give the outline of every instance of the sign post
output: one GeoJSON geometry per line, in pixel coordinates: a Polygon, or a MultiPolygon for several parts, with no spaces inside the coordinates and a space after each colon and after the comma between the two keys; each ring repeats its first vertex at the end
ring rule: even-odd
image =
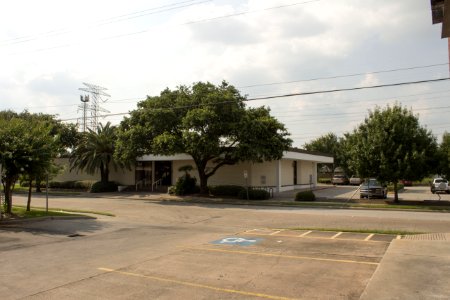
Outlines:
{"type": "Polygon", "coordinates": [[[247,170],[244,170],[243,175],[245,179],[246,187],[246,193],[247,199],[249,202],[249,198],[248,183],[248,174],[247,170]]]}

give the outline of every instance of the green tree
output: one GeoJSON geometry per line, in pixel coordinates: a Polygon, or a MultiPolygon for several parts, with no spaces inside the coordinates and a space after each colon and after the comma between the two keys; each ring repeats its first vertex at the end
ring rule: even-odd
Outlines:
{"type": "Polygon", "coordinates": [[[384,109],[378,107],[373,111],[369,112],[369,116],[365,120],[352,134],[347,135],[349,156],[352,158],[349,162],[350,167],[363,177],[374,177],[383,182],[393,182],[395,192],[395,201],[398,202],[397,184],[400,179],[419,180],[433,171],[437,147],[437,143],[432,133],[425,128],[420,126],[418,118],[411,111],[396,104],[392,107],[388,106],[384,109]]]}
{"type": "Polygon", "coordinates": [[[109,182],[110,166],[117,170],[117,168],[129,167],[128,161],[121,162],[115,159],[113,155],[114,155],[116,140],[116,127],[111,125],[109,121],[104,127],[103,124],[99,125],[96,131],[90,129],[87,133],[83,135],[78,146],[73,150],[70,160],[71,170],[78,169],[89,174],[94,174],[98,171],[100,172],[101,182],[105,184],[109,182]]]}
{"type": "Polygon", "coordinates": [[[247,161],[260,162],[266,160],[280,159],[285,151],[290,147],[291,143],[284,125],[271,116],[269,109],[264,107],[254,108],[245,108],[245,99],[236,88],[225,82],[217,86],[210,83],[197,82],[191,87],[181,86],[174,90],[167,89],[161,92],[159,96],[149,97],[144,101],[140,102],[137,109],[131,112],[131,117],[127,118],[121,123],[116,155],[121,159],[133,159],[148,153],[171,155],[179,153],[186,153],[192,156],[199,174],[201,193],[208,193],[207,180],[222,166],[235,164],[240,161],[247,161]]]}
{"type": "Polygon", "coordinates": [[[331,167],[333,173],[336,166],[341,166],[340,155],[338,155],[340,148],[340,140],[335,134],[330,132],[315,139],[310,142],[303,145],[303,148],[308,151],[319,152],[333,155],[334,160],[334,164],[318,164],[319,169],[322,165],[326,165],[331,167]]]}
{"type": "Polygon", "coordinates": [[[439,166],[438,173],[443,175],[448,179],[450,179],[450,133],[446,132],[443,133],[441,145],[440,143],[439,148],[439,166]]]}
{"type": "Polygon", "coordinates": [[[0,152],[0,163],[2,166],[2,183],[5,196],[6,212],[11,214],[12,210],[12,190],[16,182],[20,175],[28,173],[39,165],[47,165],[56,155],[53,138],[50,134],[51,130],[51,126],[43,122],[30,122],[24,119],[14,117],[6,119],[1,119],[4,115],[0,115],[0,152]]]}

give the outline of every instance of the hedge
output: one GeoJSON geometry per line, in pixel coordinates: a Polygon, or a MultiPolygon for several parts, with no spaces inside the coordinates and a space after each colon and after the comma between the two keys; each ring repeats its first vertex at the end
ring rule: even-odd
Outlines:
{"type": "Polygon", "coordinates": [[[298,192],[295,196],[295,201],[315,201],[315,194],[311,191],[300,191],[302,192],[298,192]]]}
{"type": "MultiPolygon", "coordinates": [[[[270,194],[268,191],[259,189],[248,189],[248,199],[251,200],[266,200],[270,198],[270,194]]],[[[246,189],[242,189],[239,193],[238,197],[241,199],[247,199],[247,193],[246,189]]]]}
{"type": "Polygon", "coordinates": [[[217,196],[219,196],[238,197],[241,191],[245,190],[246,189],[241,186],[235,185],[219,185],[215,186],[209,186],[209,191],[212,195],[217,196]]]}
{"type": "Polygon", "coordinates": [[[91,193],[113,192],[115,192],[117,191],[118,183],[109,181],[111,182],[104,183],[100,181],[98,181],[93,184],[90,190],[91,193]]]}

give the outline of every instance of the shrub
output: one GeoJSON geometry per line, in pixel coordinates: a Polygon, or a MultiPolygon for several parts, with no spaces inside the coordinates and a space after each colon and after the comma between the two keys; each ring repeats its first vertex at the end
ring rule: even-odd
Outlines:
{"type": "MultiPolygon", "coordinates": [[[[266,200],[270,198],[270,196],[269,192],[265,190],[255,189],[249,189],[248,192],[248,199],[251,200],[266,200]]],[[[247,199],[247,193],[246,189],[242,188],[238,196],[241,199],[247,199]]]]}
{"type": "Polygon", "coordinates": [[[221,196],[238,197],[240,192],[243,190],[245,191],[245,188],[235,185],[220,185],[216,186],[210,186],[209,189],[210,193],[215,196],[221,196]]]}
{"type": "Polygon", "coordinates": [[[311,191],[300,191],[302,192],[298,192],[295,196],[295,201],[315,201],[315,194],[311,191]]]}
{"type": "Polygon", "coordinates": [[[62,182],[54,181],[49,182],[49,187],[53,189],[77,189],[86,190],[86,191],[90,190],[93,183],[93,182],[89,180],[86,180],[82,181],[66,181],[62,182]]]}
{"type": "Polygon", "coordinates": [[[318,181],[318,183],[325,184],[331,184],[331,178],[319,178],[318,181]]]}
{"type": "Polygon", "coordinates": [[[199,191],[199,189],[196,185],[196,179],[195,177],[191,177],[190,175],[186,173],[186,174],[178,178],[178,179],[175,186],[175,194],[178,195],[185,195],[195,193],[199,191]]]}
{"type": "Polygon", "coordinates": [[[109,181],[111,182],[104,183],[100,181],[96,182],[91,186],[90,192],[93,193],[112,192],[118,191],[117,190],[118,183],[109,181]]]}

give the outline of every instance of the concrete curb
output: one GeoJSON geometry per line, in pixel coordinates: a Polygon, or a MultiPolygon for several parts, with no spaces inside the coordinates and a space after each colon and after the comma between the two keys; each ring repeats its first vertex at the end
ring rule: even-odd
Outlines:
{"type": "Polygon", "coordinates": [[[27,223],[39,222],[49,220],[64,220],[85,219],[97,219],[97,217],[90,216],[84,215],[86,216],[46,216],[33,218],[19,219],[15,219],[1,220],[0,222],[0,226],[5,225],[11,225],[27,223]]]}

